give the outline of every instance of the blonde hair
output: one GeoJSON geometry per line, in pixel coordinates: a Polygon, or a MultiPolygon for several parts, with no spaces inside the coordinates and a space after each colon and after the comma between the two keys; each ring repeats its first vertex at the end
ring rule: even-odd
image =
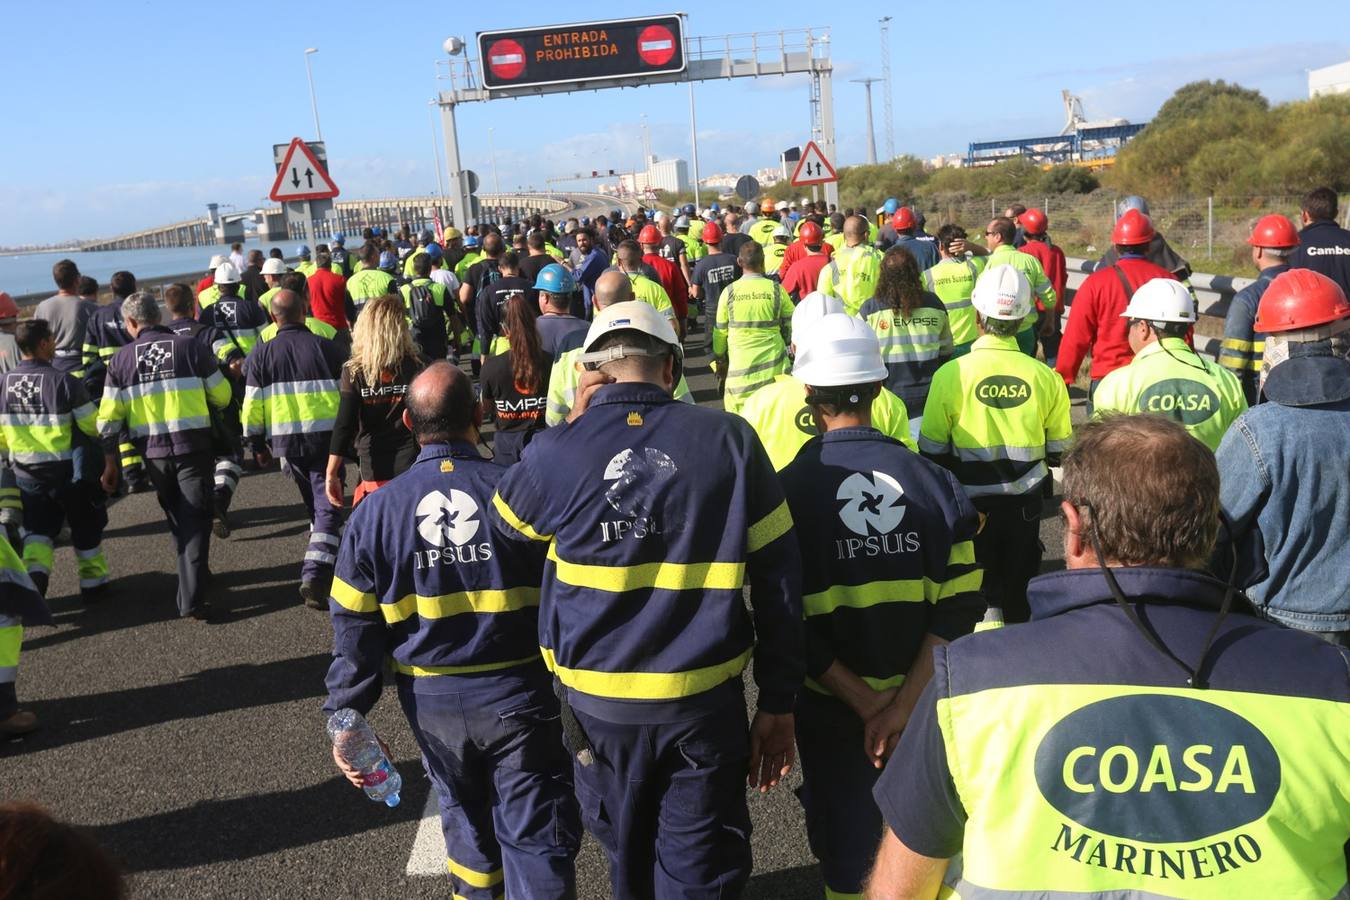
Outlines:
{"type": "Polygon", "coordinates": [[[405,359],[418,357],[420,348],[413,340],[402,300],[398,295],[389,294],[369,300],[363,307],[353,329],[351,355],[347,365],[352,374],[369,384],[377,382],[381,373],[395,371],[405,359]]]}

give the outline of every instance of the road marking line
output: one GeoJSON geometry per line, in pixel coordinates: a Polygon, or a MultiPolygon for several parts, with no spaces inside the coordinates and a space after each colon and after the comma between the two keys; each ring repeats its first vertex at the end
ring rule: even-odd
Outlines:
{"type": "Polygon", "coordinates": [[[406,874],[412,876],[443,876],[445,872],[445,845],[436,793],[434,786],[428,796],[418,828],[417,835],[406,868],[406,874]]]}

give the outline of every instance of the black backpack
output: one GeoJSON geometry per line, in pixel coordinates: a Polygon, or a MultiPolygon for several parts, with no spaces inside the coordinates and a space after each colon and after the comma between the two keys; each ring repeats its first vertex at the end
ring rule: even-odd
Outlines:
{"type": "Polygon", "coordinates": [[[446,328],[444,308],[436,303],[430,284],[409,284],[407,302],[413,338],[419,343],[427,354],[434,358],[444,354],[442,348],[445,342],[446,328]]]}

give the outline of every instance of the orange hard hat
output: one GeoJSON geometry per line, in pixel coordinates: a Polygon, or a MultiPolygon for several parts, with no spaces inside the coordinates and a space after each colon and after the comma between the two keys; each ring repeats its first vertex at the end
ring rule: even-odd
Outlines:
{"type": "Polygon", "coordinates": [[[7,319],[17,318],[19,313],[17,305],[9,293],[0,290],[0,320],[7,319]]]}
{"type": "Polygon", "coordinates": [[[891,222],[892,227],[897,231],[901,231],[915,228],[917,224],[912,210],[908,207],[900,207],[893,216],[891,222]]]}
{"type": "Polygon", "coordinates": [[[1253,246],[1272,248],[1292,248],[1301,243],[1296,230],[1290,219],[1282,215],[1272,214],[1263,217],[1257,222],[1247,243],[1253,246]]]}
{"type": "Polygon", "coordinates": [[[1149,243],[1156,236],[1150,217],[1135,209],[1129,209],[1118,219],[1112,231],[1111,240],[1113,244],[1125,246],[1143,245],[1149,243]]]}
{"type": "Polygon", "coordinates": [[[1048,226],[1048,219],[1045,213],[1037,208],[1029,208],[1019,216],[1017,220],[1027,234],[1036,235],[1044,235],[1048,226]]]}
{"type": "Polygon", "coordinates": [[[714,222],[708,222],[702,229],[701,237],[704,243],[709,244],[719,244],[723,238],[723,233],[720,227],[714,222]]]}
{"type": "Polygon", "coordinates": [[[638,238],[638,244],[651,245],[660,244],[662,240],[662,234],[655,225],[649,224],[643,227],[639,233],[638,238]]]}
{"type": "Polygon", "coordinates": [[[801,225],[799,232],[799,237],[804,244],[811,245],[816,245],[821,243],[823,239],[823,231],[820,225],[813,221],[808,220],[801,225]]]}
{"type": "Polygon", "coordinates": [[[1344,292],[1336,282],[1326,276],[1308,269],[1291,269],[1276,277],[1271,283],[1260,299],[1254,324],[1255,332],[1276,333],[1316,327],[1350,316],[1350,305],[1344,292]]]}

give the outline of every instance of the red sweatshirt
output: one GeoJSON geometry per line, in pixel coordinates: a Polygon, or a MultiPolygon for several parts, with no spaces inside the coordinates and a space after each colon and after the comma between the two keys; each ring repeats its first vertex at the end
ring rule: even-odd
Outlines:
{"type": "MultiPolygon", "coordinates": [[[[794,262],[808,256],[806,245],[799,238],[789,245],[779,268],[780,273],[786,273],[794,262]]],[[[834,251],[834,247],[828,243],[823,243],[820,249],[827,261],[834,251]]]]}
{"type": "Polygon", "coordinates": [[[688,306],[688,286],[681,271],[675,264],[656,254],[645,254],[642,260],[658,274],[661,285],[666,290],[677,318],[683,319],[687,316],[688,306]]]}
{"type": "Polygon", "coordinates": [[[348,329],[345,307],[346,289],[346,279],[326,268],[317,270],[307,278],[311,316],[328,324],[340,331],[348,329]]]}
{"type": "MultiPolygon", "coordinates": [[[[1031,255],[1039,261],[1056,294],[1057,300],[1056,312],[1062,314],[1065,307],[1065,294],[1067,283],[1067,272],[1065,255],[1061,249],[1042,241],[1028,239],[1026,243],[1020,248],[1021,252],[1031,255]]],[[[1043,304],[1038,298],[1036,302],[1038,310],[1045,312],[1043,304]]]]}
{"type": "Polygon", "coordinates": [[[1121,317],[1128,303],[1128,297],[1117,270],[1123,272],[1133,292],[1146,282],[1156,278],[1176,279],[1172,273],[1140,256],[1123,256],[1116,265],[1093,272],[1076,291],[1060,347],[1056,369],[1068,385],[1073,383],[1085,357],[1091,352],[1090,378],[1096,380],[1129,363],[1134,357],[1127,338],[1127,320],[1121,317]]]}

